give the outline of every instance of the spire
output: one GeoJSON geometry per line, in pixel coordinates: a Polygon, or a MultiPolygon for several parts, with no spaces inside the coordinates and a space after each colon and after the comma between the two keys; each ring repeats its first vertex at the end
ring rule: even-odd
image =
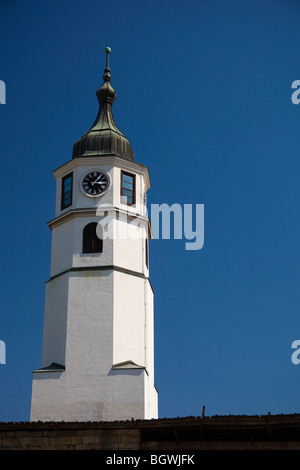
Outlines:
{"type": "Polygon", "coordinates": [[[109,55],[111,51],[111,48],[107,46],[105,49],[106,55],[107,53],[106,60],[106,66],[103,77],[104,82],[106,81],[110,81],[111,79],[111,77],[109,65],[109,55]]]}
{"type": "Polygon", "coordinates": [[[111,71],[109,65],[109,55],[111,51],[110,47],[105,47],[106,57],[106,67],[103,76],[103,83],[96,93],[99,104],[99,111],[94,123],[88,132],[82,136],[80,140],[75,143],[73,147],[73,158],[82,157],[112,155],[119,156],[128,160],[134,160],[134,155],[130,143],[123,133],[118,128],[114,120],[112,109],[113,104],[117,96],[115,91],[110,83],[111,79],[111,71]]]}
{"type": "Polygon", "coordinates": [[[104,108],[105,103],[113,104],[116,98],[116,93],[114,89],[111,85],[110,83],[111,79],[111,72],[109,66],[109,55],[111,51],[112,50],[108,47],[107,46],[105,50],[106,54],[106,67],[104,71],[103,80],[104,82],[102,86],[97,90],[96,94],[98,98],[99,104],[104,108]]]}

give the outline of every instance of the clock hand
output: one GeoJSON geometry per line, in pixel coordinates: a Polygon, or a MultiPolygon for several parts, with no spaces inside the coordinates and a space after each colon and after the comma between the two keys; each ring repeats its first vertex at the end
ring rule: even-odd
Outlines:
{"type": "Polygon", "coordinates": [[[91,183],[93,185],[97,183],[98,183],[98,179],[102,176],[100,174],[95,181],[91,183]]]}

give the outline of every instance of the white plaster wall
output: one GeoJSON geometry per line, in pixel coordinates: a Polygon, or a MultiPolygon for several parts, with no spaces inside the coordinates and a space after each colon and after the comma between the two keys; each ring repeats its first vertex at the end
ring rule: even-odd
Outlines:
{"type": "Polygon", "coordinates": [[[154,381],[154,298],[152,289],[149,280],[144,280],[146,314],[145,329],[145,363],[148,374],[145,378],[145,419],[158,418],[158,396],[154,381]]]}
{"type": "Polygon", "coordinates": [[[56,226],[52,231],[52,237],[50,277],[60,273],[68,269],[72,266],[72,262],[74,250],[74,238],[75,234],[74,229],[74,220],[68,220],[63,224],[56,226]]]}
{"type": "Polygon", "coordinates": [[[144,273],[145,269],[144,247],[145,243],[143,236],[144,230],[143,223],[132,225],[129,220],[121,219],[117,221],[117,235],[119,234],[114,241],[114,264],[120,267],[142,273],[144,273]]]}
{"type": "Polygon", "coordinates": [[[53,362],[63,365],[65,364],[66,333],[67,325],[68,286],[68,276],[65,275],[47,282],[46,287],[45,304],[43,342],[42,361],[41,367],[48,367],[53,362]]]}
{"type": "Polygon", "coordinates": [[[145,371],[141,370],[131,370],[113,371],[108,375],[104,376],[100,375],[91,377],[83,370],[73,374],[67,370],[62,373],[53,372],[41,373],[34,373],[32,395],[31,421],[100,421],[128,420],[129,419],[145,419],[144,401],[145,371]]]}
{"type": "Polygon", "coordinates": [[[145,366],[145,332],[144,328],[145,322],[144,283],[144,279],[139,277],[130,275],[120,272],[114,272],[114,325],[113,336],[114,340],[113,359],[114,364],[131,360],[140,366],[145,366]]]}
{"type": "Polygon", "coordinates": [[[145,301],[146,309],[145,334],[145,358],[146,366],[149,376],[153,383],[154,379],[154,297],[152,289],[149,280],[144,280],[145,301]]]}
{"type": "Polygon", "coordinates": [[[69,279],[68,307],[67,330],[66,361],[66,366],[69,372],[79,373],[79,371],[83,371],[91,376],[103,373],[107,374],[112,365],[113,351],[113,298],[114,290],[113,285],[114,273],[111,271],[89,272],[74,272],[70,274],[69,279]]]}
{"type": "Polygon", "coordinates": [[[154,386],[152,378],[146,374],[145,375],[145,385],[144,383],[145,388],[144,411],[144,419],[157,419],[158,417],[158,394],[156,389],[154,386]]]}

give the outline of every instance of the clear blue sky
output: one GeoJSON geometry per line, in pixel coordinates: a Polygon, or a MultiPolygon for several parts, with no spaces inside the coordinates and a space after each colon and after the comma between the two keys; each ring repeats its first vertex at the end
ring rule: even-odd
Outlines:
{"type": "Polygon", "coordinates": [[[54,217],[55,183],[51,172],[71,158],[73,144],[92,124],[99,108],[95,93],[101,84],[105,60],[104,48],[108,42],[112,50],[110,58],[112,82],[118,96],[114,106],[114,116],[119,127],[131,141],[137,161],[149,167],[152,185],[148,203],[205,204],[205,245],[201,251],[185,251],[183,240],[152,240],[150,247],[150,273],[155,295],[155,372],[159,398],[159,417],[201,415],[204,404],[208,415],[235,414],[300,413],[300,367],[291,362],[291,343],[300,338],[300,217],[300,107],[291,102],[292,82],[300,78],[300,4],[295,0],[192,0],[184,2],[172,0],[132,1],[0,0],[0,79],[7,84],[7,104],[0,105],[1,181],[1,252],[0,339],[6,342],[7,363],[0,366],[0,421],[29,421],[32,372],[41,362],[45,283],[49,279],[51,235],[47,222],[54,217]]]}

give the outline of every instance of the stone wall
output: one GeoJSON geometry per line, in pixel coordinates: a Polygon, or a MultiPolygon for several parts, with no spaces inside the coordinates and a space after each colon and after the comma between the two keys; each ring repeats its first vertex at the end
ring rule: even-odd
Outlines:
{"type": "Polygon", "coordinates": [[[132,450],[136,451],[145,450],[156,452],[165,451],[194,450],[300,450],[300,415],[257,416],[232,416],[196,417],[136,421],[88,423],[66,423],[62,422],[52,423],[0,423],[0,450],[132,450]]]}
{"type": "Polygon", "coordinates": [[[117,449],[121,450],[132,449],[140,449],[140,440],[139,431],[131,429],[117,429],[109,431],[94,428],[90,429],[38,429],[34,430],[30,429],[17,429],[17,425],[10,430],[0,431],[0,450],[87,450],[106,450],[117,449]]]}

